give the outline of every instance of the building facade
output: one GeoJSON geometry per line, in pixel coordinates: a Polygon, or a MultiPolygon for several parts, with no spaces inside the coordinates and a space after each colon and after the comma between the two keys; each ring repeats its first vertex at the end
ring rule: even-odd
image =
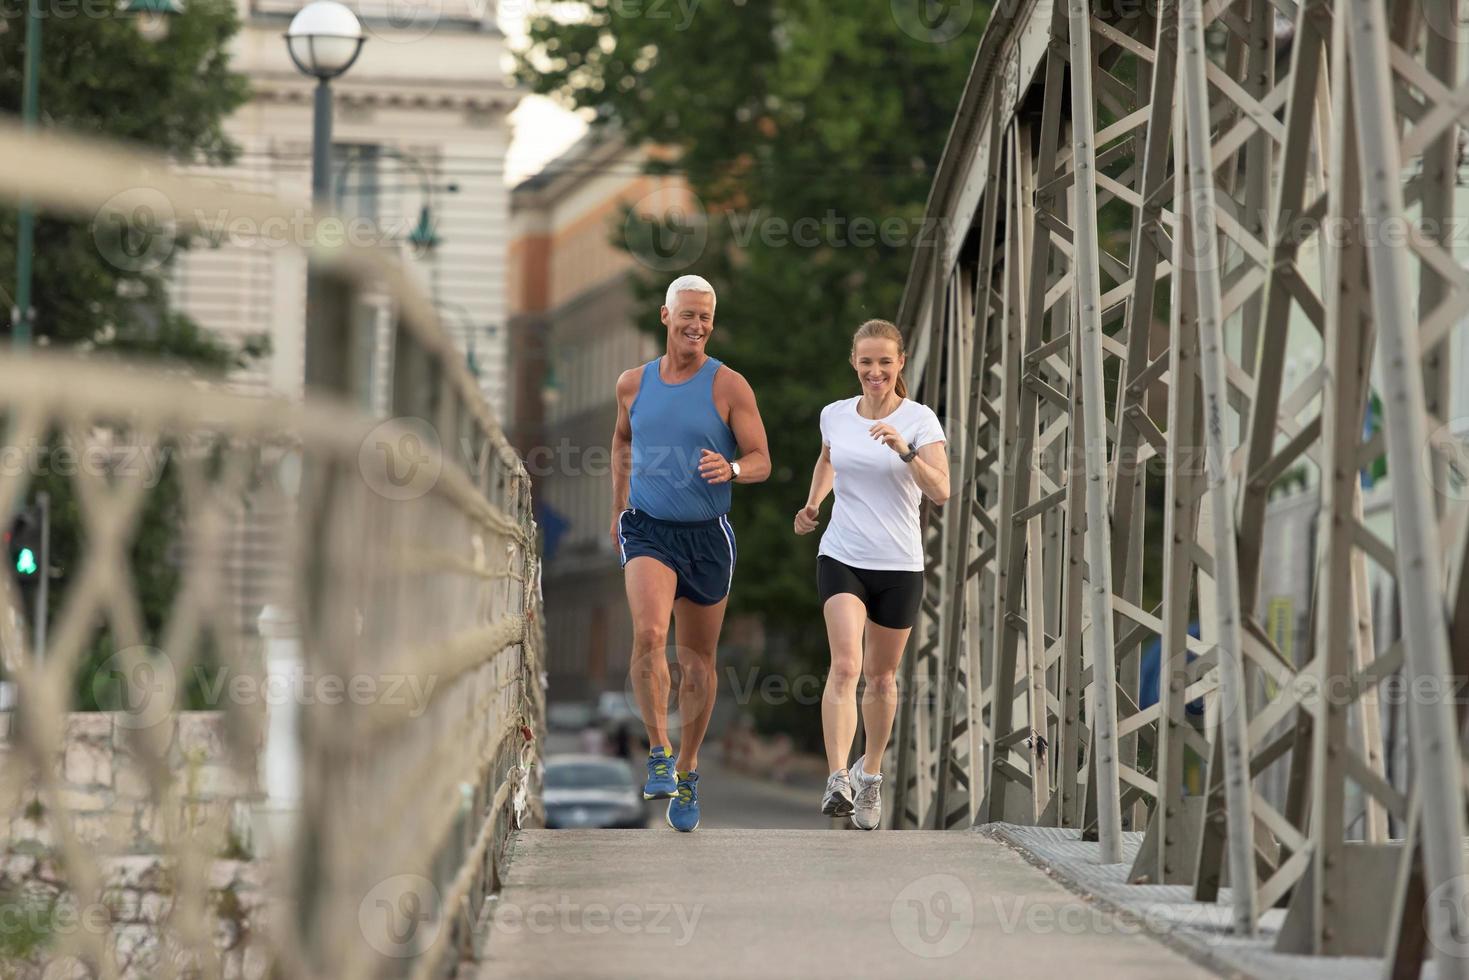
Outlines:
{"type": "MultiPolygon", "coordinates": [[[[473,356],[487,401],[504,417],[505,325],[504,265],[508,238],[508,190],[504,181],[504,162],[510,138],[508,115],[521,96],[504,71],[505,40],[495,23],[495,4],[476,0],[444,0],[408,7],[385,0],[359,0],[350,4],[362,20],[367,37],[358,61],[335,82],[333,191],[348,240],[401,254],[415,271],[460,347],[473,356]],[[426,210],[437,245],[415,249],[410,241],[426,210]]],[[[299,231],[233,228],[222,215],[206,217],[206,223],[226,233],[220,247],[192,249],[175,268],[175,300],[183,310],[226,337],[265,332],[273,341],[273,355],[238,383],[286,394],[299,394],[302,378],[305,276],[299,231]]],[[[313,80],[301,74],[290,60],[282,34],[304,0],[236,0],[243,24],[232,49],[233,67],[249,78],[254,96],[227,123],[241,153],[233,166],[200,171],[243,189],[309,202],[313,80]]]]}
{"type": "MultiPolygon", "coordinates": [[[[333,195],[343,240],[401,255],[475,371],[488,404],[502,420],[507,406],[505,269],[509,227],[509,192],[503,169],[511,134],[508,117],[522,95],[505,73],[505,39],[497,24],[494,0],[436,0],[428,4],[404,4],[391,0],[347,0],[363,23],[366,39],[356,63],[334,82],[333,195]]],[[[241,391],[299,397],[303,388],[306,265],[301,246],[308,245],[314,81],[297,71],[282,35],[305,0],[236,0],[242,25],[231,46],[232,67],[249,78],[253,97],[226,122],[240,153],[231,167],[195,168],[192,173],[227,183],[233,188],[301,202],[303,221],[288,228],[253,228],[227,214],[194,216],[209,238],[182,255],[173,268],[171,288],[174,306],[229,341],[260,334],[269,338],[271,353],[230,380],[241,391]]],[[[263,565],[268,537],[281,515],[262,503],[239,520],[233,578],[241,626],[249,631],[263,605],[277,598],[279,574],[263,565]]],[[[387,302],[377,309],[380,327],[373,363],[374,410],[385,410],[392,360],[387,302]]]]}

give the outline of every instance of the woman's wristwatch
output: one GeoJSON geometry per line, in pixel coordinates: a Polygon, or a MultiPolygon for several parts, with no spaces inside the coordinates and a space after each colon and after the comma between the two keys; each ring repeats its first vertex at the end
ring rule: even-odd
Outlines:
{"type": "Polygon", "coordinates": [[[917,455],[920,448],[915,445],[910,445],[910,450],[906,453],[900,454],[900,459],[904,464],[911,462],[917,455]]]}

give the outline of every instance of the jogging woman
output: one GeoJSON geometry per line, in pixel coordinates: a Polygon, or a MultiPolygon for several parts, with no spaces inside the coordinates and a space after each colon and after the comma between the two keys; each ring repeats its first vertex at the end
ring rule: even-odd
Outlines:
{"type": "Polygon", "coordinates": [[[850,358],[862,394],[827,405],[819,416],[823,447],[815,466],[807,502],[794,518],[795,533],[806,534],[817,528],[821,504],[834,488],[835,500],[830,523],[820,541],[817,579],[832,658],[821,707],[825,747],[831,773],[821,805],[824,815],[849,815],[859,829],[874,830],[881,821],[881,767],[897,708],[896,670],[922,600],[924,565],[918,512],[922,495],[941,505],[949,495],[949,474],[943,429],[932,410],[907,398],[902,372],[905,362],[901,332],[886,320],[869,320],[855,332],[850,358]],[[856,730],[858,673],[867,678],[866,695],[861,705],[866,740],[866,755],[846,767],[856,730]]]}

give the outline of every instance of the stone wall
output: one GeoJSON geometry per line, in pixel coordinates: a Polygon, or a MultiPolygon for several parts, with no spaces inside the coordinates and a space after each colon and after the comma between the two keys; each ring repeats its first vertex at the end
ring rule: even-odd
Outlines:
{"type": "Polygon", "coordinates": [[[176,892],[168,841],[192,838],[210,858],[206,896],[214,948],[225,978],[264,977],[269,968],[264,926],[266,907],[263,867],[253,863],[247,827],[250,803],[256,798],[253,759],[241,759],[238,770],[227,757],[220,712],[185,712],[157,723],[168,727],[168,764],[179,789],[179,800],[165,808],[155,798],[134,752],[129,716],[106,713],[72,713],[66,719],[64,744],[52,764],[61,781],[60,814],[48,812],[11,737],[12,714],[0,711],[0,980],[34,980],[91,976],[68,955],[82,946],[87,930],[102,936],[126,980],[159,976],[163,960],[181,948],[170,922],[176,892]],[[66,820],[101,878],[100,898],[77,903],[55,850],[57,818],[66,820]]]}
{"type": "MultiPolygon", "coordinates": [[[[178,955],[184,946],[169,925],[176,897],[170,858],[146,855],[105,856],[96,863],[102,882],[101,900],[78,905],[65,883],[65,875],[51,857],[12,852],[0,858],[0,978],[12,980],[81,980],[93,976],[73,954],[86,947],[85,931],[100,937],[114,956],[123,980],[148,980],[166,973],[165,960],[198,965],[199,957],[178,955]]],[[[206,966],[198,975],[221,975],[226,980],[259,980],[269,974],[270,962],[264,927],[267,913],[267,892],[258,866],[246,861],[220,860],[211,864],[206,898],[217,967],[206,966]]]]}
{"type": "MultiPolygon", "coordinates": [[[[169,729],[168,765],[179,783],[179,800],[165,811],[152,797],[149,783],[134,753],[129,716],[105,712],[78,712],[68,715],[62,749],[53,763],[61,781],[61,802],[74,833],[82,844],[104,853],[156,853],[166,839],[202,836],[207,850],[221,857],[241,857],[249,842],[243,839],[245,807],[255,795],[252,760],[242,760],[243,774],[228,762],[221,726],[225,717],[219,712],[183,712],[156,723],[169,729]]],[[[54,832],[9,735],[14,715],[0,712],[0,774],[0,812],[9,818],[0,824],[0,850],[40,851],[54,844],[54,832]]]]}

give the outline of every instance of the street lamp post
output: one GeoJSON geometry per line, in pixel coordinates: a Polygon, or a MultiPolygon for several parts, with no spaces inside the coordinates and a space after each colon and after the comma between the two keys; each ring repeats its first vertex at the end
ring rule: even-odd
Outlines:
{"type": "MultiPolygon", "coordinates": [[[[331,160],[333,107],[329,81],[347,71],[359,56],[364,40],[362,26],[353,11],[335,0],[314,0],[294,16],[285,35],[290,58],[301,72],[317,79],[314,105],[312,159],[312,198],[318,219],[331,209],[331,160]]],[[[350,346],[350,302],[309,265],[307,284],[305,355],[305,380],[308,387],[350,396],[353,387],[346,354],[350,346]]]]}
{"type": "MultiPolygon", "coordinates": [[[[331,190],[332,104],[329,82],[349,69],[358,57],[364,40],[361,24],[351,10],[335,0],[314,0],[294,15],[285,35],[289,55],[300,72],[317,79],[314,104],[312,159],[312,202],[317,222],[332,210],[331,190]]],[[[305,321],[304,378],[307,392],[349,398],[367,399],[366,381],[357,379],[353,323],[353,297],[349,286],[340,278],[323,272],[318,254],[308,254],[305,321]]],[[[305,836],[296,843],[304,859],[297,863],[296,882],[303,894],[298,926],[303,935],[315,936],[319,930],[325,865],[319,841],[304,827],[305,836]]],[[[327,479],[325,461],[307,457],[303,474],[302,502],[319,501],[327,479]]],[[[305,950],[309,963],[323,967],[329,954],[323,944],[314,942],[305,950]]],[[[325,586],[319,572],[308,576],[306,603],[325,586]]],[[[309,714],[300,717],[301,737],[308,737],[313,718],[309,714]]]]}
{"type": "MultiPolygon", "coordinates": [[[[30,300],[35,216],[34,206],[28,198],[23,198],[19,205],[17,253],[17,279],[12,312],[12,345],[18,349],[30,346],[34,313],[30,300]]],[[[28,133],[35,129],[38,120],[41,29],[40,0],[29,0],[26,28],[22,112],[23,130],[28,133]]]]}
{"type": "Polygon", "coordinates": [[[312,173],[313,203],[326,206],[330,201],[330,170],[333,109],[329,85],[330,80],[346,72],[357,59],[364,41],[362,27],[357,17],[349,8],[335,0],[314,0],[294,16],[286,33],[288,52],[298,69],[318,82],[315,94],[312,173]]]}
{"type": "MultiPolygon", "coordinates": [[[[433,183],[428,170],[417,156],[389,146],[374,147],[376,153],[395,159],[411,168],[417,175],[422,198],[417,223],[405,237],[415,255],[431,259],[443,241],[437,232],[432,209],[436,189],[456,194],[459,188],[457,183],[450,182],[439,187],[433,183]]],[[[334,206],[341,210],[343,189],[349,172],[355,161],[355,156],[349,156],[336,175],[332,201],[334,206]]],[[[438,304],[437,265],[430,266],[431,287],[430,294],[432,302],[438,304]]],[[[373,185],[380,192],[386,189],[378,185],[373,185]]]]}

